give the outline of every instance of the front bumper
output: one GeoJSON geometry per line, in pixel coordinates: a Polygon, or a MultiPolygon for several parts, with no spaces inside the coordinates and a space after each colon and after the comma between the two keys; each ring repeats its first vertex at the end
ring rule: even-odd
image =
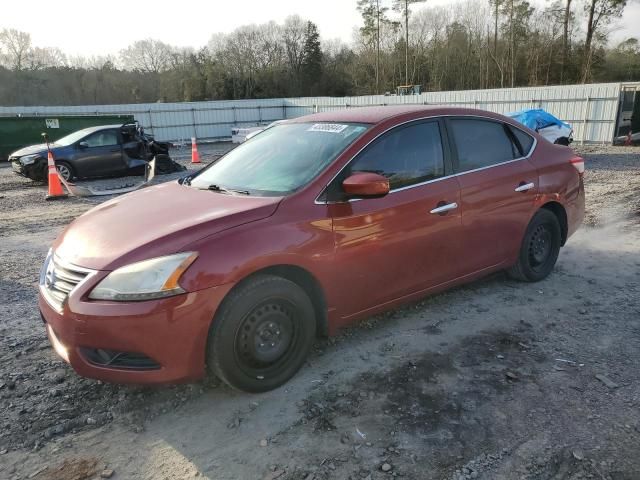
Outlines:
{"type": "Polygon", "coordinates": [[[35,181],[44,181],[46,177],[45,161],[39,159],[35,162],[31,164],[25,165],[22,164],[19,159],[8,159],[11,163],[12,168],[13,172],[17,174],[25,177],[35,181]]]}
{"type": "Polygon", "coordinates": [[[14,173],[25,176],[25,167],[19,160],[15,159],[9,159],[10,162],[14,173]]]}
{"type": "Polygon", "coordinates": [[[127,303],[88,300],[87,295],[96,282],[86,282],[78,285],[69,295],[61,309],[53,308],[40,290],[39,307],[54,349],[82,376],[115,383],[152,384],[175,383],[197,380],[205,374],[205,356],[209,328],[218,305],[232,286],[219,286],[158,300],[127,303]],[[103,351],[132,353],[153,360],[142,367],[133,365],[105,364],[94,353],[103,351]]]}

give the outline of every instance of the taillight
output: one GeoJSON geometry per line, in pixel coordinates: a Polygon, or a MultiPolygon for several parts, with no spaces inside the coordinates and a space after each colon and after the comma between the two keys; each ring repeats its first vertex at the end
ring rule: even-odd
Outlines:
{"type": "Polygon", "coordinates": [[[571,158],[570,162],[577,170],[580,175],[581,175],[585,172],[584,158],[579,156],[575,156],[571,158]]]}

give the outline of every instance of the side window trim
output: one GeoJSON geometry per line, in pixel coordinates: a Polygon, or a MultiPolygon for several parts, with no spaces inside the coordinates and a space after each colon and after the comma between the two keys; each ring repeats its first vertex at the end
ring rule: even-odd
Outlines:
{"type": "Polygon", "coordinates": [[[463,118],[465,117],[452,116],[452,117],[443,118],[447,134],[447,140],[449,148],[451,152],[452,174],[459,174],[459,169],[458,152],[452,133],[451,133],[453,129],[450,123],[450,119],[463,118]]]}
{"type": "MultiPolygon", "coordinates": [[[[457,152],[450,130],[448,119],[459,118],[479,119],[489,121],[500,122],[500,120],[488,116],[470,114],[466,115],[437,115],[420,118],[393,127],[380,133],[349,159],[334,176],[322,189],[314,201],[315,204],[322,205],[337,203],[335,200],[329,200],[327,196],[330,188],[356,157],[370,145],[388,132],[400,126],[416,122],[438,121],[440,125],[440,132],[443,144],[443,150],[445,166],[445,174],[441,177],[422,183],[402,188],[407,189],[412,188],[477,171],[494,167],[521,160],[528,159],[535,150],[538,142],[537,138],[532,136],[528,133],[521,129],[520,130],[532,137],[533,141],[531,148],[524,157],[519,158],[485,167],[479,169],[462,172],[457,172],[457,152]]],[[[348,202],[360,201],[362,199],[350,199],[348,202]]],[[[514,128],[520,128],[504,122],[502,122],[514,128]]]]}
{"type": "MultiPolygon", "coordinates": [[[[529,158],[537,145],[537,139],[532,136],[533,142],[530,149],[527,154],[523,154],[521,146],[516,136],[512,133],[511,128],[519,128],[495,118],[472,115],[451,115],[443,118],[446,126],[447,135],[449,147],[452,153],[453,175],[456,176],[483,170],[522,160],[529,158]],[[508,137],[512,142],[516,141],[515,145],[520,153],[520,157],[490,165],[466,171],[459,171],[458,153],[453,136],[450,132],[453,130],[450,121],[457,119],[477,119],[502,124],[508,137]]],[[[522,132],[530,136],[528,132],[522,132]]]]}
{"type": "Polygon", "coordinates": [[[440,133],[444,156],[445,172],[443,178],[454,175],[455,171],[456,151],[452,149],[452,140],[447,127],[446,117],[438,117],[437,121],[438,121],[440,129],[440,133]]]}

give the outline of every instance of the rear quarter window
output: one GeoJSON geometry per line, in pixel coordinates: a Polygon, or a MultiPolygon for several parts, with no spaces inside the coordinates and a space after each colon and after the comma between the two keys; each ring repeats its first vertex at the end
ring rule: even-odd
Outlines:
{"type": "Polygon", "coordinates": [[[457,171],[462,172],[487,167],[522,157],[519,149],[512,139],[505,124],[499,121],[471,118],[453,118],[448,121],[449,129],[454,141],[457,153],[457,171]]]}
{"type": "Polygon", "coordinates": [[[509,127],[514,136],[519,144],[521,156],[527,156],[531,150],[533,145],[534,141],[533,137],[526,133],[522,130],[516,127],[510,125],[509,127]]]}

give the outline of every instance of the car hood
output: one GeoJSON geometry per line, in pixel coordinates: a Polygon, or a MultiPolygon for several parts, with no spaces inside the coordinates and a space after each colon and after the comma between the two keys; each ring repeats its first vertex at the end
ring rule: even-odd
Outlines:
{"type": "Polygon", "coordinates": [[[99,270],[111,270],[130,263],[178,252],[190,243],[230,228],[268,217],[274,213],[282,198],[232,195],[197,189],[180,185],[175,181],[137,191],[103,203],[74,220],[56,240],[53,247],[57,255],[65,261],[82,267],[99,270]]]}
{"type": "MultiPolygon", "coordinates": [[[[40,144],[38,145],[34,145],[25,147],[10,154],[11,157],[19,157],[40,153],[46,154],[47,150],[47,144],[40,144]]],[[[54,150],[59,145],[50,144],[51,149],[54,150]]]]}

